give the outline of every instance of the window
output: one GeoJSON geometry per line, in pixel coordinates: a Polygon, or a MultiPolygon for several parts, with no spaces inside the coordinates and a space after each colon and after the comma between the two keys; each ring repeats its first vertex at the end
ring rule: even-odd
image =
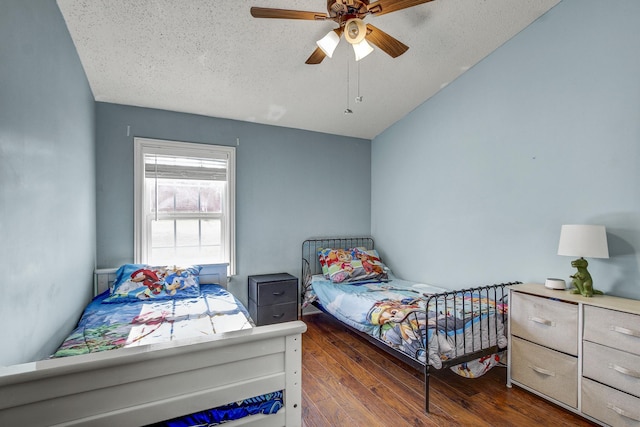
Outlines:
{"type": "Polygon", "coordinates": [[[235,274],[235,230],[234,226],[235,196],[235,148],[223,146],[134,138],[135,256],[136,262],[158,265],[212,263],[229,262],[229,274],[235,274]]]}

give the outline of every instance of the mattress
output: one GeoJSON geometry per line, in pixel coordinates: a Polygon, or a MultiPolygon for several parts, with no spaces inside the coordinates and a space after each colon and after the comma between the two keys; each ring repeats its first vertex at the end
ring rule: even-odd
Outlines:
{"type": "MultiPolygon", "coordinates": [[[[421,362],[440,369],[444,362],[466,354],[496,345],[500,348],[505,348],[507,344],[505,325],[507,305],[478,293],[464,293],[449,295],[446,299],[428,300],[429,296],[449,290],[429,285],[405,281],[390,275],[388,281],[336,284],[320,275],[314,275],[311,281],[312,299],[317,299],[323,309],[341,321],[382,341],[386,344],[421,362]]],[[[467,376],[479,376],[483,372],[470,372],[470,364],[465,364],[458,373],[467,376]]],[[[478,362],[482,365],[479,370],[486,370],[498,360],[491,357],[478,362]]]]}

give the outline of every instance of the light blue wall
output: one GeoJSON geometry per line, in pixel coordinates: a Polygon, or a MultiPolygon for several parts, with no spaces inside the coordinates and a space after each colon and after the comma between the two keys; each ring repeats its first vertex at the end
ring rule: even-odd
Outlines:
{"type": "Polygon", "coordinates": [[[5,273],[0,309],[1,325],[22,324],[21,329],[0,328],[0,366],[45,357],[71,329],[89,295],[96,250],[98,267],[112,267],[133,258],[132,136],[232,145],[238,137],[238,276],[231,286],[246,302],[246,275],[282,271],[298,275],[300,241],[310,236],[373,233],[386,260],[400,276],[452,287],[507,280],[540,281],[553,276],[568,278],[570,259],[555,255],[561,223],[602,223],[608,227],[611,259],[590,261],[599,287],[613,294],[640,298],[639,262],[640,232],[640,78],[640,2],[629,0],[608,1],[566,0],[434,97],[373,141],[369,141],[184,114],[93,102],[81,65],[54,0],[0,0],[0,240],[0,265],[5,273]]]}
{"type": "Polygon", "coordinates": [[[2,271],[2,295],[0,299],[0,366],[47,357],[69,332],[90,297],[95,257],[95,173],[94,150],[94,101],[77,54],[55,1],[1,0],[0,5],[0,242],[0,267],[2,271]]]}
{"type": "Polygon", "coordinates": [[[166,111],[97,102],[97,210],[97,258],[99,267],[113,267],[133,260],[133,136],[222,145],[236,145],[237,137],[241,141],[236,150],[237,174],[237,274],[229,288],[246,304],[247,275],[282,272],[300,276],[301,243],[304,239],[315,236],[368,234],[370,230],[370,182],[371,148],[370,141],[366,140],[166,111]]]}
{"type": "Polygon", "coordinates": [[[372,232],[387,261],[400,277],[453,287],[511,280],[543,282],[546,277],[568,278],[575,270],[570,267],[571,258],[556,255],[561,224],[581,223],[606,224],[611,259],[590,259],[590,269],[597,287],[612,294],[640,299],[640,84],[640,1],[634,0],[607,2],[596,0],[563,0],[560,4],[373,141],[372,152],[372,232]]]}

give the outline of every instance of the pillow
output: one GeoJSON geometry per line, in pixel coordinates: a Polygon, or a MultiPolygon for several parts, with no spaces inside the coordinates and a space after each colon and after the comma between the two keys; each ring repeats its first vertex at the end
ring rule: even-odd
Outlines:
{"type": "Polygon", "coordinates": [[[324,277],[330,279],[328,270],[329,266],[328,264],[332,264],[338,261],[336,254],[338,251],[351,253],[352,256],[355,256],[355,250],[366,250],[366,247],[356,247],[358,248],[340,249],[322,248],[318,249],[317,253],[324,277]]]}
{"type": "Polygon", "coordinates": [[[199,278],[200,266],[192,266],[184,268],[173,266],[151,266],[144,264],[125,264],[118,269],[114,283],[109,296],[102,302],[107,303],[115,303],[129,301],[154,300],[188,298],[196,297],[200,295],[199,278]]]}
{"type": "Polygon", "coordinates": [[[323,276],[328,279],[329,278],[328,273],[328,267],[326,263],[326,258],[331,250],[333,249],[320,248],[317,252],[319,261],[322,271],[323,276]]]}
{"type": "Polygon", "coordinates": [[[352,282],[368,280],[382,280],[388,278],[386,268],[381,261],[377,251],[373,249],[369,250],[361,248],[351,248],[349,249],[333,249],[326,253],[324,259],[327,269],[328,278],[334,283],[352,282]]]}

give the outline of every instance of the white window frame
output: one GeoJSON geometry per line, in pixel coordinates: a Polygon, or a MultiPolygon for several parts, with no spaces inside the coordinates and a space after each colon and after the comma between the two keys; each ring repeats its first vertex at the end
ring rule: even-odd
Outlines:
{"type": "Polygon", "coordinates": [[[144,160],[146,154],[162,154],[176,156],[211,158],[219,159],[224,156],[227,160],[228,180],[225,204],[227,208],[225,226],[228,236],[226,248],[229,258],[229,275],[234,275],[236,262],[235,225],[235,178],[236,172],[235,147],[154,139],[134,137],[134,255],[136,263],[146,263],[148,246],[146,243],[148,232],[144,219],[144,189],[145,183],[144,160]]]}

